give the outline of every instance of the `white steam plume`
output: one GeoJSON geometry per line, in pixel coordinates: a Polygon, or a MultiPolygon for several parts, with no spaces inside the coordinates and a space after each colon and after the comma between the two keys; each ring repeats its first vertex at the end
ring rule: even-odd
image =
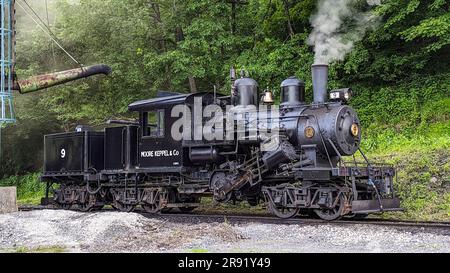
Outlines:
{"type": "MultiPolygon", "coordinates": [[[[376,27],[379,17],[370,11],[366,12],[357,11],[354,7],[358,0],[320,0],[317,13],[312,16],[310,20],[313,30],[308,39],[308,44],[314,46],[315,56],[315,63],[329,64],[331,62],[344,59],[346,54],[352,50],[354,43],[363,39],[364,35],[368,29],[376,27]]],[[[365,0],[369,6],[381,5],[381,0],[365,0]]]]}

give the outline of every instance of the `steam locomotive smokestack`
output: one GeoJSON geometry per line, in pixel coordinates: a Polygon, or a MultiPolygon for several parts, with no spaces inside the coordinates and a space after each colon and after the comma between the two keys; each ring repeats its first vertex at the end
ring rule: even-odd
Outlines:
{"type": "Polygon", "coordinates": [[[313,86],[314,102],[316,103],[325,103],[327,99],[327,93],[328,71],[328,65],[324,64],[316,64],[312,65],[312,74],[313,86]]]}

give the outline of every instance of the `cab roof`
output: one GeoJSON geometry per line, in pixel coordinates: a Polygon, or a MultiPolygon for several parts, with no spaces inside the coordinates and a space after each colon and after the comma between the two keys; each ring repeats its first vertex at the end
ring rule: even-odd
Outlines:
{"type": "MultiPolygon", "coordinates": [[[[170,108],[175,105],[184,104],[193,104],[195,97],[203,97],[203,104],[206,105],[213,103],[214,99],[214,95],[209,92],[205,92],[190,94],[185,94],[169,92],[158,92],[158,97],[150,99],[138,101],[133,103],[128,106],[129,111],[142,111],[155,110],[165,108],[170,108]]],[[[219,94],[215,95],[223,96],[219,94]]]]}
{"type": "Polygon", "coordinates": [[[181,94],[179,95],[167,96],[154,98],[145,100],[138,101],[130,104],[128,107],[129,110],[132,111],[151,110],[165,108],[173,105],[182,104],[185,102],[186,97],[190,95],[191,94],[181,94]]]}

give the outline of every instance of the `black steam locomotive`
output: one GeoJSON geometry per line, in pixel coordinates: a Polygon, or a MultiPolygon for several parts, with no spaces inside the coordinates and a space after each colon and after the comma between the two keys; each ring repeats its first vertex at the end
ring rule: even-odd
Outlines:
{"type": "Polygon", "coordinates": [[[393,185],[395,170],[391,165],[370,163],[360,149],[361,135],[360,122],[354,110],[346,104],[351,94],[350,88],[327,91],[328,66],[324,65],[313,65],[313,78],[314,100],[310,105],[305,102],[305,83],[293,77],[289,78],[281,83],[281,102],[278,108],[274,107],[270,90],[260,97],[257,81],[242,75],[238,80],[233,71],[231,96],[224,96],[215,92],[188,94],[158,92],[158,98],[135,102],[130,105],[128,110],[139,113],[139,121],[112,121],[110,126],[100,132],[80,127],[74,132],[45,136],[45,160],[42,181],[47,183],[46,201],[51,189],[54,193],[52,201],[62,208],[68,209],[75,205],[82,211],[90,211],[109,205],[121,211],[131,212],[138,206],[150,213],[157,213],[175,208],[187,213],[198,206],[202,196],[212,195],[216,202],[246,201],[254,206],[264,202],[269,211],[281,218],[293,217],[300,213],[313,213],[325,220],[334,220],[346,215],[364,216],[372,212],[399,210],[399,199],[395,197],[393,185]],[[359,151],[364,162],[357,162],[354,155],[359,151]],[[60,185],[53,189],[53,184],[60,185]]]}

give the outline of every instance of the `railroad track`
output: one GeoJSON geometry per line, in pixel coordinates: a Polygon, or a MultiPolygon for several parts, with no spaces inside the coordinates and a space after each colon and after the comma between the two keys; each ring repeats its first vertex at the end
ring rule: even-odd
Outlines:
{"type": "MultiPolygon", "coordinates": [[[[256,222],[260,223],[294,225],[317,225],[321,224],[342,225],[348,225],[363,224],[387,226],[400,227],[433,228],[448,230],[450,234],[450,222],[438,222],[416,221],[393,220],[389,219],[373,218],[368,218],[360,220],[350,219],[346,219],[346,218],[329,222],[319,219],[315,219],[303,217],[299,217],[288,219],[282,219],[267,215],[238,214],[240,215],[226,214],[202,213],[190,213],[192,214],[177,213],[150,214],[139,210],[134,211],[148,218],[161,219],[166,219],[174,221],[180,221],[196,219],[200,221],[217,221],[221,222],[225,221],[235,223],[256,222]]],[[[28,211],[50,209],[58,209],[52,206],[20,206],[19,211],[28,211]]],[[[102,211],[109,211],[111,210],[105,209],[102,211]]]]}
{"type": "Polygon", "coordinates": [[[411,221],[390,220],[371,218],[360,220],[347,219],[331,221],[324,221],[326,220],[307,218],[299,217],[288,219],[281,219],[276,217],[268,216],[235,215],[211,214],[165,214],[153,215],[146,213],[140,213],[144,216],[150,218],[171,219],[179,221],[182,218],[196,218],[204,220],[222,221],[237,223],[254,222],[272,224],[301,225],[318,225],[322,224],[339,225],[350,225],[363,224],[402,227],[430,228],[447,229],[450,233],[450,222],[433,222],[411,221]]]}

